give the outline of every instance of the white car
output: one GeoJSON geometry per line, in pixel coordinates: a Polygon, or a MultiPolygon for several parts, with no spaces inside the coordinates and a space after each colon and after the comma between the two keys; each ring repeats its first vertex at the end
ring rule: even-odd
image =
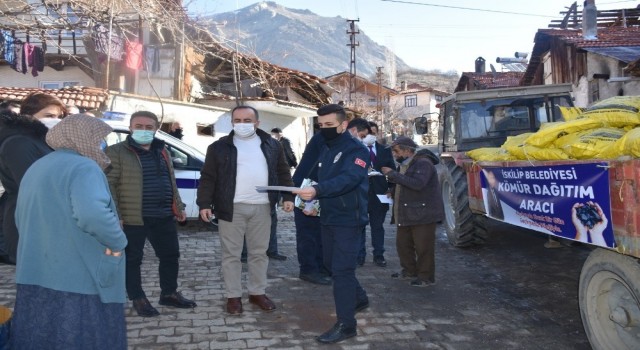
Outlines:
{"type": "MultiPolygon", "coordinates": [[[[196,220],[199,216],[199,209],[196,204],[196,193],[199,182],[200,175],[200,171],[204,163],[205,155],[195,148],[172,136],[160,130],[156,132],[156,138],[165,142],[168,151],[172,158],[177,186],[182,200],[186,205],[186,210],[187,218],[196,220]]],[[[113,128],[113,132],[107,136],[106,142],[108,146],[124,141],[130,133],[128,124],[122,121],[117,121],[102,119],[113,128]]]]}

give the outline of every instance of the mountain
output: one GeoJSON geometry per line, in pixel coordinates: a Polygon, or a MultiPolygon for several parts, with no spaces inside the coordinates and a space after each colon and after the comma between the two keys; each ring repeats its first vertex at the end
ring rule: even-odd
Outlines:
{"type": "MultiPolygon", "coordinates": [[[[244,53],[253,54],[266,61],[282,66],[306,72],[323,77],[350,70],[350,58],[349,37],[346,33],[349,28],[348,22],[342,17],[325,17],[319,16],[308,10],[289,9],[274,2],[260,2],[237,11],[218,14],[205,18],[214,22],[209,29],[215,36],[226,39],[229,47],[234,48],[233,41],[239,41],[238,50],[244,53]]],[[[358,75],[373,80],[378,66],[388,66],[386,52],[391,52],[371,39],[361,30],[356,36],[356,41],[360,43],[356,48],[356,67],[358,75]]],[[[398,71],[410,70],[409,66],[392,53],[388,53],[395,57],[395,63],[398,71]]]]}

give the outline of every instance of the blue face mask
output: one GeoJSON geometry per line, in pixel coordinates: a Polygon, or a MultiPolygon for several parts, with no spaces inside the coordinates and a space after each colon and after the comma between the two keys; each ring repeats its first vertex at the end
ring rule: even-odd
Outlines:
{"type": "Polygon", "coordinates": [[[103,152],[107,147],[108,146],[106,141],[105,140],[101,140],[100,144],[100,148],[103,152]]]}
{"type": "Polygon", "coordinates": [[[131,136],[134,141],[141,145],[146,145],[150,144],[153,140],[154,139],[155,131],[147,130],[133,130],[131,136]]]}

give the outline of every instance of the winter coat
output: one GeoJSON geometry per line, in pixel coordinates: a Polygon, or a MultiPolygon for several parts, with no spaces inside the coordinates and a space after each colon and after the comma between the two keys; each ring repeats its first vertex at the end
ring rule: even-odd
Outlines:
{"type": "Polygon", "coordinates": [[[399,190],[399,201],[394,202],[394,209],[397,208],[397,217],[392,217],[392,222],[394,222],[399,226],[410,226],[434,223],[441,221],[444,216],[444,210],[440,186],[436,169],[432,162],[425,157],[421,157],[413,156],[404,175],[397,171],[392,171],[387,174],[389,181],[394,183],[393,190],[393,198],[395,198],[395,193],[399,190]]]}
{"type": "Polygon", "coordinates": [[[2,230],[4,235],[8,255],[12,261],[16,261],[16,256],[18,241],[18,231],[16,227],[14,215],[18,196],[18,190],[22,179],[27,170],[34,162],[52,151],[45,141],[45,137],[48,130],[44,124],[33,118],[18,117],[14,119],[3,119],[0,123],[0,181],[4,187],[5,191],[3,195],[4,209],[2,213],[4,219],[2,230]]]}
{"type": "Polygon", "coordinates": [[[25,174],[18,199],[16,222],[20,230],[19,257],[16,272],[16,283],[36,285],[55,290],[90,295],[99,295],[103,303],[125,303],[125,254],[118,257],[104,254],[106,248],[122,252],[128,243],[120,225],[104,173],[94,160],[87,158],[72,150],[61,149],[49,154],[35,162],[25,174]]]}
{"type": "Polygon", "coordinates": [[[305,178],[309,178],[317,182],[317,168],[318,162],[322,148],[325,144],[325,139],[320,133],[316,133],[308,142],[298,165],[292,177],[295,186],[299,188],[305,178]]]}
{"type": "MultiPolygon", "coordinates": [[[[131,144],[132,141],[129,135],[126,140],[117,144],[110,146],[104,151],[111,160],[111,165],[106,171],[111,192],[116,203],[119,217],[127,225],[135,225],[140,226],[144,224],[142,215],[143,197],[143,177],[142,166],[138,155],[131,144]]],[[[172,212],[177,216],[185,209],[185,205],[181,199],[176,185],[176,181],[172,162],[171,158],[166,149],[163,141],[154,138],[151,145],[151,151],[160,149],[161,155],[161,159],[165,161],[168,169],[173,192],[173,199],[172,212]]]]}
{"type": "Polygon", "coordinates": [[[369,182],[368,181],[369,153],[362,143],[351,136],[350,132],[344,132],[335,139],[327,141],[321,150],[318,165],[318,184],[313,186],[316,190],[316,196],[319,200],[321,212],[320,216],[321,224],[326,225],[351,227],[364,226],[368,224],[367,199],[369,182]]]}
{"type": "Polygon", "coordinates": [[[290,167],[297,167],[298,164],[296,156],[292,149],[291,143],[290,140],[285,137],[283,137],[278,141],[282,144],[285,157],[287,162],[290,167]]]}
{"type": "MultiPolygon", "coordinates": [[[[196,202],[200,210],[212,208],[215,215],[218,219],[231,222],[233,217],[233,206],[236,187],[237,161],[237,149],[233,142],[234,134],[233,130],[229,135],[217,140],[208,147],[204,164],[201,173],[196,202]]],[[[293,186],[289,165],[287,163],[281,144],[261,129],[257,129],[256,132],[261,141],[260,147],[266,159],[268,170],[268,185],[293,186]]],[[[268,197],[272,207],[277,203],[280,193],[273,191],[269,191],[268,197]]],[[[290,192],[282,192],[283,201],[293,201],[294,197],[290,192]]]]}

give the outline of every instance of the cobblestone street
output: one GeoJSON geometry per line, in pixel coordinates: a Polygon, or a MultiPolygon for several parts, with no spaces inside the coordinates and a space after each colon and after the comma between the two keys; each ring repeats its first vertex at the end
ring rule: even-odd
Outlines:
{"type": "MultiPolygon", "coordinates": [[[[450,246],[442,228],[438,228],[436,285],[424,288],[410,287],[407,281],[390,279],[390,274],[399,269],[395,246],[395,229],[387,224],[386,255],[389,267],[383,268],[372,265],[370,252],[364,267],[358,269],[358,277],[369,295],[371,307],[358,315],[358,336],[337,345],[320,345],[313,338],[331,327],[335,321],[331,287],[314,285],[299,280],[295,248],[295,237],[292,214],[279,212],[279,251],[290,258],[286,261],[270,261],[268,294],[279,308],[273,313],[265,313],[249,304],[245,293],[243,300],[245,311],[242,316],[229,316],[223,311],[226,302],[220,269],[220,245],[217,233],[206,231],[211,228],[198,222],[180,230],[181,250],[180,289],[186,297],[195,299],[199,306],[192,310],[173,309],[157,305],[159,290],[156,258],[147,246],[143,275],[144,286],[150,300],[162,314],[157,318],[141,318],[127,305],[128,338],[130,349],[470,349],[590,349],[583,330],[578,309],[577,286],[580,268],[589,251],[584,248],[543,249],[544,237],[530,232],[509,232],[497,225],[486,247],[459,250],[450,246]]],[[[0,304],[12,307],[15,294],[14,267],[0,264],[0,304]]]]}

